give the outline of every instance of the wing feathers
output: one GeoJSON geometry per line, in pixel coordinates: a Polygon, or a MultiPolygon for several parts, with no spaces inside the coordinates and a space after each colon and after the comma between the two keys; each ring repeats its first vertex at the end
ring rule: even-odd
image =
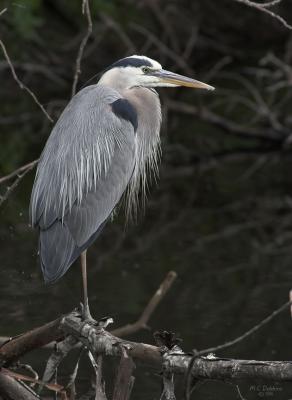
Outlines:
{"type": "Polygon", "coordinates": [[[46,281],[54,281],[60,278],[93,238],[99,233],[126,189],[133,172],[135,155],[135,135],[132,123],[128,119],[120,118],[112,111],[111,104],[121,97],[118,93],[108,88],[96,85],[85,88],[74,97],[64,111],[53,130],[48,140],[40,160],[32,193],[30,209],[32,224],[40,228],[40,254],[43,273],[46,281]]]}
{"type": "Polygon", "coordinates": [[[45,283],[51,283],[57,280],[62,276],[63,276],[73,261],[72,256],[76,246],[67,226],[59,221],[55,221],[55,223],[48,229],[40,231],[39,247],[42,271],[44,276],[45,283]]]}

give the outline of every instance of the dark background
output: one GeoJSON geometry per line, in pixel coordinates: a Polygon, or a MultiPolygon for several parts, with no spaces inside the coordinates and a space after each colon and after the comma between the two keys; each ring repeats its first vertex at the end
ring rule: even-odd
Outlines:
{"type": "MultiPolygon", "coordinates": [[[[141,212],[137,222],[126,226],[122,211],[105,229],[101,236],[88,252],[90,301],[92,314],[97,317],[112,315],[116,327],[136,319],[166,273],[173,268],[179,274],[177,281],[151,320],[151,328],[172,330],[182,337],[184,350],[201,349],[222,343],[243,333],[287,300],[292,280],[292,165],[291,150],[292,136],[291,99],[292,71],[292,33],[270,16],[232,0],[154,1],[118,1],[92,0],[90,4],[93,22],[93,33],[88,42],[82,60],[78,89],[109,64],[126,55],[144,54],[157,60],[167,69],[205,81],[215,86],[217,91],[208,93],[180,88],[159,89],[163,106],[162,148],[163,152],[158,183],[150,188],[145,212],[141,212]]],[[[86,17],[81,15],[81,1],[49,0],[16,0],[12,2],[0,0],[0,11],[7,5],[8,11],[0,17],[0,34],[20,78],[33,91],[55,121],[70,98],[77,52],[87,28],[86,17]]],[[[28,225],[28,204],[34,176],[33,170],[20,183],[0,209],[0,295],[1,335],[13,335],[56,318],[61,313],[69,312],[79,303],[81,280],[78,262],[55,286],[44,286],[38,263],[37,250],[37,234],[28,225]]],[[[0,175],[4,176],[24,164],[38,157],[52,128],[51,124],[26,92],[22,91],[13,79],[8,65],[0,50],[0,175]]],[[[243,342],[218,354],[223,357],[291,360],[291,317],[287,311],[243,342]]],[[[155,370],[137,367],[133,399],[160,399],[160,378],[155,370]]],[[[201,387],[193,397],[200,399],[235,399],[238,395],[234,386],[212,381],[201,387]]],[[[292,24],[292,5],[289,0],[272,9],[292,24]]],[[[38,351],[27,358],[41,372],[48,354],[38,351]]],[[[273,394],[273,398],[286,399],[292,396],[292,385],[286,384],[273,394]]],[[[87,387],[91,370],[84,364],[79,382],[81,392],[87,387]]],[[[240,387],[246,399],[255,399],[262,395],[243,383],[240,387]]],[[[153,343],[152,332],[143,332],[130,338],[153,343]]],[[[69,364],[60,373],[66,377],[73,367],[69,364]]],[[[11,181],[0,186],[2,196],[11,181]]]]}

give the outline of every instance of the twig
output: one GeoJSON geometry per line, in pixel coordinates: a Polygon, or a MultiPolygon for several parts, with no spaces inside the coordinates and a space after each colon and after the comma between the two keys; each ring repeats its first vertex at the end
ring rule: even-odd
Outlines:
{"type": "Polygon", "coordinates": [[[5,8],[4,9],[0,11],[0,16],[1,16],[9,9],[5,8]]]}
{"type": "Polygon", "coordinates": [[[152,12],[154,16],[160,24],[162,29],[161,30],[166,33],[170,40],[171,48],[177,53],[181,52],[180,51],[180,44],[178,39],[178,35],[174,31],[171,22],[171,18],[166,14],[165,10],[162,10],[159,5],[159,2],[155,2],[150,1],[147,5],[150,9],[152,12]]]}
{"type": "Polygon", "coordinates": [[[271,7],[282,2],[282,0],[272,0],[265,3],[261,3],[261,5],[260,3],[261,7],[271,7]]]}
{"type": "Polygon", "coordinates": [[[31,170],[39,161],[39,159],[37,159],[25,165],[24,165],[7,175],[0,178],[0,184],[4,183],[4,182],[9,180],[15,177],[15,176],[19,176],[22,173],[28,170],[31,170]]]}
{"type": "Polygon", "coordinates": [[[40,108],[50,122],[54,122],[43,106],[39,101],[34,93],[19,79],[17,75],[11,60],[8,54],[5,46],[2,40],[0,38],[0,45],[4,54],[4,56],[10,68],[12,75],[14,79],[17,83],[20,88],[21,89],[26,91],[32,97],[34,101],[40,108]]]}
{"type": "Polygon", "coordinates": [[[115,32],[117,33],[119,40],[123,42],[127,48],[128,53],[131,54],[138,52],[135,45],[131,39],[127,34],[120,24],[117,23],[110,15],[100,12],[99,15],[102,20],[103,20],[107,27],[111,29],[115,32]]]}
{"type": "Polygon", "coordinates": [[[11,184],[13,185],[8,186],[6,191],[4,195],[0,196],[0,207],[8,198],[11,194],[16,188],[20,182],[30,170],[32,170],[37,163],[39,161],[37,160],[34,161],[20,168],[8,175],[4,177],[0,178],[0,184],[10,179],[15,176],[17,176],[16,180],[11,184]]]}
{"type": "MultiPolygon", "coordinates": [[[[50,383],[48,378],[45,373],[43,377],[47,380],[39,380],[38,375],[29,365],[25,364],[17,364],[17,368],[23,368],[27,370],[34,376],[32,377],[15,372],[2,367],[0,367],[0,379],[2,374],[14,378],[24,386],[24,389],[29,389],[23,382],[31,382],[31,387],[38,383],[40,390],[44,387],[55,392],[55,394],[59,393],[62,399],[67,400],[66,392],[65,392],[64,388],[56,383],[50,383]]],[[[22,399],[24,400],[32,398],[34,399],[36,397],[25,397],[27,393],[23,392],[23,397],[19,395],[11,398],[11,400],[17,399],[18,400],[22,399]]],[[[36,396],[36,394],[30,389],[28,396],[36,396]]],[[[0,394],[5,393],[5,388],[2,388],[0,383],[0,390],[1,388],[0,394]]],[[[43,339],[39,337],[35,337],[36,342],[43,339]]],[[[46,337],[46,333],[43,329],[44,337],[46,337]]],[[[77,339],[71,338],[71,342],[73,339],[75,343],[77,339]]],[[[6,399],[9,400],[10,396],[6,399]]]]}
{"type": "Polygon", "coordinates": [[[257,331],[261,328],[268,323],[278,315],[288,308],[292,305],[292,301],[289,301],[285,303],[280,307],[271,313],[270,315],[265,318],[259,323],[243,334],[236,338],[223,344],[205,349],[200,351],[196,353],[196,357],[203,354],[214,352],[230,347],[242,341],[257,331]]]}
{"type": "MultiPolygon", "coordinates": [[[[52,67],[51,65],[49,69],[47,66],[40,64],[35,64],[28,62],[15,62],[14,60],[13,64],[14,68],[16,71],[19,69],[24,71],[27,72],[35,74],[40,74],[42,75],[56,84],[63,86],[63,87],[66,86],[66,81],[62,78],[61,73],[58,74],[59,70],[58,69],[56,73],[52,67]]],[[[4,69],[9,69],[9,66],[6,61],[0,61],[0,71],[4,69]]]]}
{"type": "Polygon", "coordinates": [[[292,305],[292,300],[287,302],[277,309],[255,326],[238,337],[221,345],[216,346],[212,347],[199,351],[195,349],[193,351],[194,354],[189,364],[186,376],[185,400],[190,400],[191,389],[191,385],[193,374],[193,368],[196,361],[201,355],[210,353],[230,347],[242,341],[255,332],[265,325],[287,308],[292,305]]]}
{"type": "Polygon", "coordinates": [[[261,6],[264,7],[269,7],[273,6],[282,2],[282,0],[271,0],[265,3],[262,3],[261,6]]]}
{"type": "Polygon", "coordinates": [[[290,307],[290,312],[291,318],[292,320],[292,288],[289,292],[289,300],[291,304],[290,307]]]}
{"type": "Polygon", "coordinates": [[[89,0],[83,0],[82,3],[82,14],[86,13],[86,14],[88,25],[86,33],[81,42],[79,47],[78,54],[76,59],[75,70],[72,87],[72,97],[75,95],[78,82],[79,76],[81,73],[81,62],[84,50],[90,36],[92,32],[92,21],[90,9],[89,4],[89,0]]]}
{"type": "Polygon", "coordinates": [[[12,377],[1,372],[0,373],[0,397],[9,400],[38,400],[39,398],[36,394],[32,392],[32,390],[28,388],[28,387],[12,377]]]}
{"type": "Polygon", "coordinates": [[[220,128],[225,133],[233,135],[240,137],[245,138],[257,139],[263,141],[267,141],[275,144],[277,143],[279,144],[283,142],[286,136],[283,131],[283,135],[273,129],[267,128],[263,129],[259,129],[243,125],[232,121],[205,108],[198,108],[192,105],[188,104],[184,102],[173,100],[168,100],[167,105],[169,109],[179,113],[194,115],[198,117],[202,120],[212,124],[220,128]]]}
{"type": "Polygon", "coordinates": [[[242,395],[240,389],[238,385],[235,385],[237,393],[240,399],[241,400],[246,400],[242,395]]]}
{"type": "Polygon", "coordinates": [[[176,63],[176,65],[186,72],[192,74],[193,72],[191,68],[188,64],[181,56],[177,54],[173,51],[167,46],[156,36],[151,32],[142,26],[132,22],[129,25],[133,30],[139,33],[144,36],[152,42],[161,52],[167,56],[176,63]]]}
{"type": "MultiPolygon", "coordinates": [[[[20,363],[16,363],[16,369],[22,369],[29,372],[35,380],[39,380],[39,376],[37,372],[28,364],[23,364],[19,362],[20,363]]],[[[32,383],[31,386],[33,387],[35,384],[36,383],[32,383]]]]}
{"type": "Polygon", "coordinates": [[[285,27],[290,30],[292,30],[292,25],[288,24],[285,19],[268,9],[268,7],[270,7],[276,4],[280,4],[280,0],[276,0],[269,2],[261,4],[248,0],[234,0],[238,2],[257,9],[258,10],[264,12],[269,15],[276,19],[285,27]]]}
{"type": "MultiPolygon", "coordinates": [[[[45,382],[41,380],[33,378],[29,376],[14,372],[5,368],[0,368],[0,370],[1,374],[17,379],[17,381],[23,384],[27,389],[28,387],[23,383],[25,382],[29,382],[35,385],[37,384],[41,386],[45,386],[48,389],[55,392],[56,393],[60,393],[62,397],[62,399],[67,399],[66,394],[65,390],[64,392],[64,387],[56,383],[51,383],[45,382]]],[[[33,395],[36,395],[31,388],[30,391],[33,395]]],[[[17,400],[23,399],[21,398],[17,398],[17,400]]]]}
{"type": "Polygon", "coordinates": [[[122,327],[115,329],[111,331],[112,334],[117,336],[122,337],[132,334],[142,329],[147,329],[147,325],[150,318],[163,298],[171,287],[173,283],[177,276],[176,272],[170,271],[165,278],[161,284],[148,303],[138,320],[132,324],[128,324],[122,327]]]}

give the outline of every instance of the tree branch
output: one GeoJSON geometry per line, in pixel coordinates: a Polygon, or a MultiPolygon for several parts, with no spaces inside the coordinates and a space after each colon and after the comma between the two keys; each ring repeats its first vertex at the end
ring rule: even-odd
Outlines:
{"type": "Polygon", "coordinates": [[[7,175],[0,178],[0,184],[4,183],[4,182],[9,180],[13,178],[22,174],[22,173],[32,169],[39,161],[39,159],[37,159],[25,165],[24,165],[7,175]]]}
{"type": "MultiPolygon", "coordinates": [[[[147,344],[134,342],[121,339],[102,329],[97,329],[87,324],[82,323],[79,317],[72,313],[62,319],[61,328],[65,333],[69,334],[79,340],[96,355],[103,354],[114,356],[120,356],[122,353],[122,349],[126,349],[128,356],[156,367],[163,368],[170,372],[178,374],[185,374],[192,359],[191,354],[181,353],[176,353],[169,351],[163,353],[160,348],[147,344]]],[[[288,361],[266,361],[244,360],[237,360],[221,358],[210,355],[208,356],[198,356],[193,363],[192,370],[192,374],[194,378],[205,379],[233,380],[253,378],[266,380],[283,381],[288,381],[292,380],[292,362],[288,361]]]]}
{"type": "Polygon", "coordinates": [[[7,8],[5,8],[0,11],[0,16],[2,16],[7,10],[7,8]]]}
{"type": "Polygon", "coordinates": [[[37,159],[21,167],[9,174],[1,178],[0,179],[0,184],[11,179],[16,176],[18,176],[17,177],[13,183],[9,186],[7,188],[6,192],[1,196],[0,194],[0,206],[7,200],[9,196],[16,188],[20,182],[30,170],[32,170],[38,162],[39,160],[37,159]]]}
{"type": "Polygon", "coordinates": [[[78,82],[79,76],[81,73],[81,62],[83,55],[84,50],[90,36],[92,32],[92,21],[90,9],[89,4],[89,0],[82,0],[82,14],[86,13],[87,20],[88,24],[87,31],[85,35],[80,44],[78,54],[76,59],[75,70],[72,87],[72,97],[75,95],[78,82]]]}
{"type": "MultiPolygon", "coordinates": [[[[64,334],[60,331],[59,326],[61,318],[59,318],[54,321],[13,338],[2,337],[0,341],[4,342],[0,348],[0,366],[8,364],[22,356],[24,354],[34,349],[45,346],[53,341],[57,341],[63,338],[64,334]]],[[[165,278],[148,303],[141,315],[136,322],[115,329],[111,333],[120,337],[135,333],[140,330],[146,328],[149,320],[153,314],[157,307],[171,287],[177,276],[177,274],[173,271],[169,271],[165,278]]]]}
{"type": "Polygon", "coordinates": [[[128,324],[122,327],[112,330],[111,334],[123,337],[137,332],[142,329],[147,329],[148,327],[147,325],[149,320],[159,304],[166,294],[171,287],[173,283],[177,276],[176,272],[170,271],[165,278],[153,296],[148,303],[146,307],[137,321],[131,324],[128,324]]]}
{"type": "Polygon", "coordinates": [[[276,0],[269,2],[261,4],[253,1],[247,0],[233,0],[239,2],[263,12],[278,20],[283,26],[290,30],[292,30],[292,25],[288,24],[285,19],[268,9],[268,7],[270,7],[274,5],[278,4],[283,0],[276,0]]]}
{"type": "Polygon", "coordinates": [[[230,347],[242,341],[257,331],[272,320],[274,318],[292,305],[292,299],[291,299],[273,312],[259,323],[238,337],[223,344],[205,349],[205,350],[200,351],[196,354],[204,354],[217,351],[220,350],[230,347]]]}
{"type": "Polygon", "coordinates": [[[39,400],[39,397],[32,392],[28,387],[12,377],[1,372],[1,369],[0,371],[0,396],[1,400],[3,395],[3,399],[8,400],[39,400]]]}
{"type": "Polygon", "coordinates": [[[4,56],[10,68],[12,75],[14,79],[17,83],[20,88],[20,89],[24,90],[32,97],[34,101],[39,107],[50,122],[53,122],[53,120],[47,112],[34,93],[19,79],[17,75],[11,60],[8,54],[5,46],[2,40],[0,38],[0,45],[4,54],[4,56]]]}
{"type": "Polygon", "coordinates": [[[169,372],[181,374],[186,373],[192,361],[191,375],[198,378],[219,379],[235,379],[258,378],[269,380],[287,381],[292,379],[292,361],[262,361],[225,359],[212,355],[202,356],[207,352],[216,350],[231,346],[257,330],[291,305],[291,302],[287,302],[258,325],[239,338],[224,345],[203,350],[197,353],[195,359],[191,354],[174,352],[169,351],[165,353],[158,347],[152,345],[124,340],[100,328],[95,327],[81,320],[79,313],[73,312],[66,316],[11,340],[0,348],[0,365],[11,363],[27,352],[35,348],[40,347],[53,340],[57,340],[67,335],[71,335],[97,355],[104,354],[115,356],[121,356],[123,349],[126,349],[128,356],[156,367],[166,366],[169,372]]]}
{"type": "Polygon", "coordinates": [[[18,359],[25,354],[30,351],[38,348],[44,346],[53,341],[59,340],[64,337],[64,332],[60,328],[60,324],[62,317],[57,319],[42,326],[15,337],[2,344],[0,348],[0,366],[8,364],[18,359]]]}
{"type": "Polygon", "coordinates": [[[150,317],[159,303],[174,281],[176,274],[171,270],[147,305],[143,313],[136,323],[127,325],[112,332],[107,332],[100,326],[94,326],[81,320],[80,312],[75,311],[50,323],[14,338],[0,347],[0,366],[8,366],[26,353],[53,341],[69,338],[88,349],[94,360],[99,360],[103,354],[111,356],[123,357],[121,363],[127,367],[127,371],[119,371],[117,382],[124,382],[116,385],[116,397],[120,392],[123,399],[127,399],[131,390],[133,381],[131,377],[132,363],[129,359],[125,360],[123,358],[129,358],[146,363],[156,368],[162,369],[167,376],[174,374],[183,374],[187,373],[195,379],[237,380],[242,379],[262,379],[266,381],[292,381],[292,361],[268,361],[240,360],[217,357],[210,352],[229,347],[245,339],[291,306],[291,301],[287,302],[247,332],[237,338],[222,345],[202,350],[194,354],[186,353],[176,346],[159,347],[148,344],[124,340],[112,333],[128,334],[135,332],[138,326],[145,327],[150,317]]]}
{"type": "Polygon", "coordinates": [[[263,141],[267,141],[273,143],[281,143],[285,141],[286,137],[286,132],[280,132],[270,128],[260,129],[242,125],[237,123],[222,116],[218,115],[211,111],[205,108],[198,108],[194,106],[184,102],[173,100],[167,100],[167,106],[171,111],[197,116],[202,120],[214,125],[220,128],[225,132],[239,137],[255,139],[263,141]]]}

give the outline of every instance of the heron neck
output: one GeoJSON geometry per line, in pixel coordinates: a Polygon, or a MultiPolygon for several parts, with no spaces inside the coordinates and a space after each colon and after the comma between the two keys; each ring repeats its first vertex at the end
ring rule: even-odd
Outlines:
{"type": "MultiPolygon", "coordinates": [[[[135,206],[137,202],[139,190],[141,189],[141,198],[145,199],[147,189],[147,185],[149,181],[149,175],[156,176],[158,169],[157,165],[159,160],[160,150],[160,140],[161,110],[159,98],[156,92],[147,88],[139,87],[134,87],[134,88],[121,91],[123,98],[127,99],[136,110],[138,119],[138,125],[135,140],[136,147],[135,152],[135,165],[129,188],[128,200],[128,204],[133,205],[132,209],[135,210],[135,206]]],[[[129,206],[128,209],[132,210],[129,206]]]]}

